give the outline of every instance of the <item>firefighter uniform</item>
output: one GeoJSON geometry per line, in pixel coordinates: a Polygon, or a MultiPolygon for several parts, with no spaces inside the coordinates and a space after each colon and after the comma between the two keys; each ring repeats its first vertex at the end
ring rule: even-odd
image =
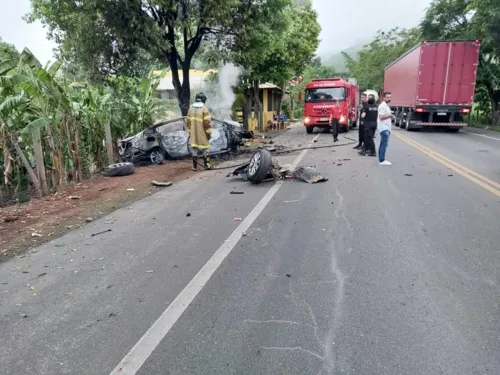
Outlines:
{"type": "Polygon", "coordinates": [[[201,153],[203,157],[205,170],[211,168],[209,153],[210,145],[209,141],[212,131],[211,120],[211,116],[207,107],[205,106],[206,98],[203,93],[196,94],[196,102],[192,104],[188,111],[187,122],[187,129],[188,127],[190,137],[189,142],[192,154],[193,164],[193,170],[197,170],[198,164],[198,157],[201,153]]]}

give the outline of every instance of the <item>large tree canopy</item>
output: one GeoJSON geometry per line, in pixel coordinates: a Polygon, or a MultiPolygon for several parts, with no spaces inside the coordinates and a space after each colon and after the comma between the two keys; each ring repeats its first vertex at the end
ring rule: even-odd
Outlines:
{"type": "Polygon", "coordinates": [[[176,89],[182,113],[186,114],[189,106],[190,94],[189,70],[194,56],[204,39],[219,48],[230,50],[249,28],[250,21],[270,19],[291,0],[119,0],[112,1],[94,0],[77,1],[71,0],[32,0],[33,11],[29,20],[40,19],[49,29],[49,35],[60,44],[62,57],[72,61],[78,61],[90,71],[101,74],[134,74],[145,60],[138,58],[145,53],[152,58],[167,61],[172,71],[173,84],[176,89]],[[179,69],[183,74],[182,84],[179,75],[179,69]]]}
{"type": "Polygon", "coordinates": [[[288,5],[272,17],[253,22],[246,26],[245,33],[237,40],[228,58],[245,69],[240,90],[244,93],[247,105],[244,109],[244,121],[250,110],[251,105],[255,102],[259,107],[258,86],[259,82],[273,82],[279,85],[284,89],[287,81],[296,75],[301,74],[306,65],[311,61],[319,44],[319,35],[321,28],[317,20],[317,15],[309,4],[297,6],[288,5]]]}

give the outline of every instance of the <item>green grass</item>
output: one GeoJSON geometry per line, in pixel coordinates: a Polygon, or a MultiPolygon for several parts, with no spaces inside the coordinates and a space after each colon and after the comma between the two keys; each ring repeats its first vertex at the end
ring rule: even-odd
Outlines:
{"type": "Polygon", "coordinates": [[[470,127],[479,128],[487,130],[497,131],[500,132],[500,126],[496,125],[490,125],[479,122],[476,120],[472,120],[472,119],[467,121],[470,127]]]}

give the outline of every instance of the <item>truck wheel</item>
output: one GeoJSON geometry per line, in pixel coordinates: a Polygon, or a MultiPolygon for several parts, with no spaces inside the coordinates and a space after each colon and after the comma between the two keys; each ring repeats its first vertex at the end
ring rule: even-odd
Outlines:
{"type": "Polygon", "coordinates": [[[308,126],[306,126],[306,133],[308,134],[312,134],[314,129],[314,127],[308,126]]]}
{"type": "Polygon", "coordinates": [[[120,176],[126,176],[131,174],[135,172],[135,167],[133,163],[131,163],[125,162],[127,163],[118,163],[109,165],[105,168],[105,172],[107,176],[111,177],[120,176]]]}
{"type": "Polygon", "coordinates": [[[407,131],[411,131],[412,129],[410,128],[411,116],[412,118],[411,113],[412,112],[408,112],[406,116],[405,123],[405,128],[407,131]]]}
{"type": "Polygon", "coordinates": [[[269,151],[263,149],[254,153],[252,157],[248,166],[247,173],[247,177],[250,182],[257,184],[264,180],[266,178],[272,167],[272,157],[269,151]]]}
{"type": "Polygon", "coordinates": [[[396,126],[401,127],[399,128],[403,129],[405,128],[404,121],[404,116],[403,112],[400,112],[400,115],[397,122],[398,122],[396,126]]]}

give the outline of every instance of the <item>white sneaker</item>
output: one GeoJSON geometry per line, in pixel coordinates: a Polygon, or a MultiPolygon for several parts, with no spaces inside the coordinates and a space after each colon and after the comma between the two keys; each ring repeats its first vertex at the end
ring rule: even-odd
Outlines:
{"type": "Polygon", "coordinates": [[[389,166],[393,164],[392,163],[386,160],[384,161],[379,163],[379,165],[385,166],[389,166]]]}

